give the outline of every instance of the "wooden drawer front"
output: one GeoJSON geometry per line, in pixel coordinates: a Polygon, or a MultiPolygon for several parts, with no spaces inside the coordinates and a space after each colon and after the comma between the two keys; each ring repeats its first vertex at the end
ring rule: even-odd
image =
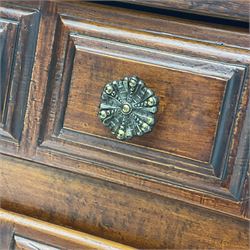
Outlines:
{"type": "Polygon", "coordinates": [[[0,7],[0,36],[1,40],[0,51],[1,70],[0,77],[0,91],[1,95],[0,100],[0,142],[1,148],[5,149],[6,144],[15,146],[15,144],[20,140],[22,131],[29,85],[34,57],[34,53],[36,44],[36,38],[38,30],[39,14],[36,10],[20,9],[13,9],[5,7],[0,7]]]}
{"type": "Polygon", "coordinates": [[[135,248],[130,247],[94,236],[84,233],[69,229],[39,220],[33,218],[10,212],[0,209],[0,236],[1,240],[0,245],[0,249],[6,250],[9,249],[17,250],[19,249],[34,250],[38,249],[41,250],[78,249],[114,249],[112,250],[124,249],[131,250],[135,248]]]}
{"type": "MultiPolygon", "coordinates": [[[[98,135],[104,138],[114,139],[109,130],[102,125],[97,116],[101,93],[105,83],[122,78],[127,75],[136,75],[142,78],[149,87],[153,89],[160,98],[159,111],[157,115],[157,122],[153,132],[142,137],[130,140],[127,144],[142,146],[153,149],[161,150],[161,152],[170,153],[183,157],[191,158],[195,160],[209,163],[212,157],[212,151],[215,140],[217,124],[219,128],[224,131],[229,129],[218,122],[220,110],[224,99],[233,106],[230,110],[222,110],[221,119],[225,119],[224,112],[232,112],[235,107],[235,97],[241,87],[245,68],[204,61],[197,58],[187,58],[177,55],[168,54],[161,51],[146,49],[135,46],[130,47],[125,44],[95,38],[76,35],[72,35],[69,44],[74,47],[66,49],[69,53],[66,59],[69,63],[71,57],[73,68],[64,72],[65,76],[73,74],[68,83],[69,91],[63,128],[75,131],[75,140],[79,140],[79,133],[84,134],[98,135]],[[228,93],[224,94],[227,88],[228,93]]],[[[216,141],[223,148],[222,142],[225,138],[216,141]]]]}
{"type": "MultiPolygon", "coordinates": [[[[230,154],[237,151],[234,137],[240,129],[240,124],[236,122],[237,113],[240,108],[242,96],[245,92],[247,64],[249,63],[249,56],[243,48],[235,48],[229,45],[223,47],[212,42],[185,38],[164,33],[163,35],[148,31],[140,32],[135,27],[126,25],[126,19],[122,17],[122,25],[102,18],[98,8],[87,4],[82,10],[81,5],[73,6],[58,4],[58,17],[49,73],[47,91],[39,138],[39,145],[34,160],[79,172],[112,181],[145,189],[164,194],[169,192],[175,196],[180,186],[202,191],[232,200],[240,198],[240,189],[245,177],[228,180],[229,169],[234,167],[227,164],[230,154]],[[152,132],[125,142],[117,140],[99,120],[98,113],[101,92],[106,83],[137,74],[159,97],[159,109],[156,115],[157,122],[152,132]],[[99,19],[89,21],[92,17],[91,11],[95,12],[99,19]],[[88,168],[82,163],[86,161],[96,164],[88,168]],[[164,186],[170,183],[175,186],[164,186]],[[226,180],[226,188],[222,182],[226,180]]],[[[185,192],[177,194],[186,200],[187,196],[185,192]]],[[[198,196],[192,196],[191,200],[200,201],[198,196]]]]}

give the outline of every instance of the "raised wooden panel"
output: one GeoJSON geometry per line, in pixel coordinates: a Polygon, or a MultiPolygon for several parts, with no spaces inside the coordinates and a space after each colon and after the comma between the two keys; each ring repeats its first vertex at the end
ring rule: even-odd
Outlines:
{"type": "MultiPolygon", "coordinates": [[[[72,72],[65,71],[65,74],[72,74],[66,112],[64,120],[64,127],[71,130],[105,137],[113,139],[111,133],[102,125],[97,116],[100,97],[104,84],[113,80],[118,80],[126,75],[137,75],[143,79],[149,87],[153,89],[160,98],[159,111],[157,115],[157,123],[153,132],[140,138],[133,139],[127,143],[154,149],[208,163],[212,157],[212,150],[215,143],[216,130],[219,118],[219,113],[222,108],[223,98],[227,83],[236,96],[241,86],[245,68],[238,68],[238,73],[236,73],[237,68],[232,66],[226,66],[211,62],[207,62],[194,58],[190,59],[176,55],[164,53],[156,50],[148,50],[135,46],[129,47],[125,44],[117,43],[89,37],[84,37],[72,35],[71,37],[75,44],[74,61],[72,72]],[[212,71],[217,66],[217,72],[212,71]]],[[[228,99],[233,107],[236,101],[225,95],[224,99],[228,99]]],[[[68,49],[69,53],[72,53],[72,49],[68,49]]],[[[224,152],[220,153],[223,158],[224,152]]],[[[223,130],[227,130],[224,125],[223,130]]],[[[222,147],[221,142],[217,142],[222,147]]],[[[224,111],[220,112],[224,115],[224,111]]]]}
{"type": "MultiPolygon", "coordinates": [[[[1,80],[0,85],[1,92],[0,101],[0,114],[1,130],[2,134],[5,131],[3,131],[6,127],[6,125],[10,127],[10,119],[6,116],[8,116],[8,96],[10,89],[11,73],[13,61],[13,57],[15,49],[15,44],[17,33],[18,26],[18,22],[7,20],[1,19],[0,22],[1,29],[0,32],[1,41],[0,56],[1,80]]],[[[6,135],[8,136],[7,132],[6,135]]]]}
{"type": "Polygon", "coordinates": [[[11,67],[13,60],[13,56],[15,48],[15,42],[17,33],[18,23],[10,20],[9,21],[2,19],[1,18],[0,24],[1,28],[0,29],[1,44],[0,51],[0,55],[1,61],[0,59],[1,76],[1,80],[0,87],[1,85],[0,114],[2,127],[5,123],[6,109],[6,100],[8,92],[10,82],[11,72],[11,67]]]}
{"type": "Polygon", "coordinates": [[[36,42],[36,38],[38,30],[39,15],[36,10],[30,10],[14,9],[2,6],[0,7],[0,29],[1,43],[0,50],[1,72],[0,87],[1,91],[0,108],[0,124],[1,122],[0,134],[1,146],[6,147],[7,144],[10,147],[20,140],[23,126],[26,105],[34,55],[36,42]]]}
{"type": "Polygon", "coordinates": [[[89,37],[85,38],[78,37],[70,86],[67,108],[65,113],[64,128],[114,139],[109,130],[105,128],[99,120],[97,116],[101,93],[105,83],[115,80],[119,80],[125,76],[137,75],[144,80],[148,87],[156,91],[156,95],[160,97],[159,108],[156,118],[157,122],[155,127],[152,132],[142,137],[136,138],[129,141],[127,143],[146,147],[156,149],[201,161],[209,162],[213,144],[219,112],[226,82],[221,79],[213,79],[205,76],[201,76],[190,73],[184,73],[167,67],[168,57],[162,58],[163,65],[156,61],[157,51],[153,54],[155,61],[150,56],[150,51],[143,51],[143,49],[137,48],[125,49],[123,44],[118,44],[117,49],[121,50],[120,55],[109,42],[103,42],[100,40],[89,37]],[[94,41],[96,42],[96,46],[90,45],[94,41]],[[148,53],[148,58],[144,55],[148,53]]]}

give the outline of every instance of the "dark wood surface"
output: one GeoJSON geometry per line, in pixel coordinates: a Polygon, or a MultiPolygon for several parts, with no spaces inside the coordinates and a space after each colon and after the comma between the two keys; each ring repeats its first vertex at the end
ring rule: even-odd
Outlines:
{"type": "Polygon", "coordinates": [[[2,208],[30,216],[140,248],[224,248],[247,249],[249,220],[248,193],[249,126],[246,114],[249,110],[248,80],[248,70],[250,59],[248,30],[244,28],[198,22],[190,20],[110,7],[91,3],[71,1],[67,2],[2,2],[0,28],[1,38],[11,37],[9,44],[4,43],[5,52],[0,54],[8,69],[1,79],[1,90],[6,101],[1,107],[2,115],[8,109],[12,115],[6,123],[2,121],[0,130],[1,174],[1,186],[0,199],[2,208]],[[118,141],[104,128],[97,118],[99,99],[102,88],[108,81],[121,78],[128,74],[137,74],[160,96],[160,104],[157,116],[158,123],[151,134],[125,142],[118,141]],[[4,57],[6,52],[18,61],[17,66],[4,57]],[[14,28],[17,23],[20,27],[19,37],[15,35],[14,28]],[[7,89],[17,94],[15,99],[7,89]]]}
{"type": "Polygon", "coordinates": [[[159,106],[159,110],[156,116],[157,123],[152,132],[140,138],[134,138],[128,142],[133,144],[156,149],[205,162],[209,162],[210,157],[215,136],[216,126],[222,99],[225,89],[226,81],[209,77],[197,75],[175,70],[168,68],[168,55],[164,56],[158,54],[159,60],[157,57],[157,52],[144,51],[140,47],[129,50],[122,44],[116,47],[120,50],[116,54],[115,47],[106,42],[107,51],[104,51],[105,44],[100,40],[95,41],[96,46],[93,45],[95,39],[76,37],[76,48],[68,101],[64,121],[64,127],[68,129],[100,136],[107,138],[114,138],[99,120],[97,116],[100,99],[100,95],[105,84],[113,80],[118,80],[127,75],[136,75],[143,79],[148,86],[155,91],[156,95],[160,97],[159,106]],[[95,74],[91,73],[93,68],[95,68],[95,74]],[[153,52],[155,56],[151,56],[153,52]],[[161,63],[165,64],[165,68],[161,63]],[[200,105],[202,101],[204,105],[200,105]]]}
{"type": "Polygon", "coordinates": [[[53,223],[65,226],[104,238],[142,249],[205,249],[209,248],[216,249],[248,249],[249,240],[248,227],[248,221],[188,204],[184,202],[155,195],[119,185],[54,168],[1,155],[1,178],[0,187],[2,191],[0,196],[2,208],[44,220],[53,223]]]}
{"type": "Polygon", "coordinates": [[[238,20],[242,21],[249,22],[249,8],[250,6],[249,1],[245,0],[211,0],[213,1],[205,0],[152,0],[154,1],[146,0],[125,0],[121,2],[127,2],[135,4],[143,5],[153,7],[161,8],[171,10],[175,10],[183,12],[192,13],[208,16],[220,17],[234,20],[238,20]]]}
{"type": "Polygon", "coordinates": [[[1,125],[0,129],[1,139],[1,143],[16,146],[15,144],[20,140],[22,131],[26,105],[28,92],[34,57],[38,27],[39,16],[37,11],[32,9],[19,9],[13,10],[1,6],[0,14],[2,18],[0,22],[1,44],[1,50],[0,54],[1,64],[1,84],[0,121],[1,125]]]}
{"type": "MultiPolygon", "coordinates": [[[[157,35],[151,31],[148,22],[148,31],[138,32],[139,27],[133,27],[120,11],[118,19],[117,10],[109,9],[109,15],[106,15],[107,8],[84,4],[85,8],[80,11],[81,5],[60,4],[57,9],[61,16],[56,33],[53,62],[49,88],[47,92],[48,97],[43,119],[44,123],[40,135],[40,145],[37,151],[36,160],[45,163],[80,172],[121,183],[138,188],[150,190],[154,193],[162,193],[165,197],[169,195],[215,208],[220,207],[225,211],[242,216],[245,212],[245,202],[238,203],[239,195],[231,192],[230,187],[237,185],[236,180],[224,175],[230,169],[225,160],[236,149],[236,144],[231,144],[233,137],[229,136],[231,130],[240,130],[241,123],[233,128],[240,99],[246,94],[245,67],[242,63],[249,60],[247,51],[243,48],[236,48],[230,45],[219,46],[202,40],[194,41],[165,33],[157,35]],[[106,81],[110,81],[112,76],[118,77],[126,72],[143,75],[149,86],[159,91],[160,101],[159,126],[150,134],[127,143],[122,143],[113,139],[97,119],[97,111],[100,93],[106,81]],[[224,198],[215,205],[205,198],[205,203],[197,200],[196,191],[198,189],[214,199],[214,195],[224,198]],[[98,165],[94,171],[82,164],[80,160],[94,162],[98,165]],[[170,183],[176,183],[176,192],[170,187],[170,183]],[[195,116],[199,119],[208,119],[203,122],[191,118],[195,116]],[[190,195],[186,195],[186,188],[192,190],[190,195]],[[120,174],[126,177],[126,181],[119,179],[120,174]],[[183,148],[190,151],[185,154],[183,148]],[[238,213],[234,210],[239,205],[238,213]],[[193,156],[194,160],[185,158],[193,156]],[[244,56],[239,60],[239,55],[244,56]],[[177,191],[180,187],[182,192],[177,191]]],[[[136,17],[136,13],[131,12],[129,20],[136,17]]],[[[146,23],[148,16],[142,15],[146,23]]],[[[231,136],[238,137],[237,133],[231,136]]],[[[242,101],[241,108],[245,105],[242,101]]]]}

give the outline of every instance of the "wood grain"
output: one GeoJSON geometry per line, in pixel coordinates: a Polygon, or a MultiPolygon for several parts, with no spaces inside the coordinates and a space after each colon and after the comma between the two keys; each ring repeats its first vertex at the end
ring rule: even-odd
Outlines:
{"type": "Polygon", "coordinates": [[[38,12],[32,9],[18,9],[14,10],[1,5],[0,9],[1,23],[3,24],[7,24],[5,28],[6,38],[5,36],[6,42],[3,38],[3,52],[1,55],[1,70],[3,70],[3,74],[1,74],[1,108],[3,129],[0,140],[4,142],[12,139],[12,143],[21,139],[21,136],[26,108],[26,104],[34,56],[38,29],[38,23],[39,19],[38,12]]]}
{"type": "Polygon", "coordinates": [[[39,33],[37,38],[36,49],[36,54],[34,60],[34,64],[31,79],[30,90],[28,99],[27,104],[27,110],[23,130],[23,138],[24,138],[21,142],[21,146],[20,150],[22,155],[31,155],[34,153],[37,142],[39,132],[43,106],[40,104],[44,103],[45,97],[45,93],[47,85],[49,68],[50,64],[52,60],[52,51],[57,17],[56,10],[56,4],[52,2],[41,1],[41,6],[40,6],[42,15],[39,24],[39,33]]]}
{"type": "Polygon", "coordinates": [[[165,9],[176,10],[185,12],[198,14],[208,16],[212,16],[225,18],[234,20],[238,20],[246,22],[249,22],[249,1],[245,0],[231,0],[227,1],[221,0],[212,1],[206,0],[177,0],[179,1],[173,0],[155,0],[151,1],[147,0],[127,0],[122,2],[127,2],[153,7],[161,8],[165,9]]]}
{"type": "MultiPolygon", "coordinates": [[[[219,179],[213,178],[213,171],[210,165],[195,164],[191,160],[186,160],[185,164],[173,156],[167,157],[159,152],[153,154],[145,147],[144,151],[134,147],[129,152],[128,147],[132,144],[127,145],[97,140],[88,136],[82,137],[80,133],[76,134],[71,131],[66,135],[65,131],[61,130],[64,119],[65,98],[68,94],[66,82],[70,76],[70,70],[71,64],[68,60],[73,57],[66,57],[69,32],[71,37],[84,35],[98,38],[106,41],[110,40],[141,48],[161,50],[161,54],[168,53],[181,58],[178,64],[179,70],[184,61],[186,66],[190,63],[189,69],[195,74],[228,79],[230,72],[240,72],[240,76],[235,85],[243,84],[245,68],[241,65],[249,62],[249,56],[245,48],[239,47],[247,40],[248,34],[243,30],[237,30],[223,27],[203,25],[189,21],[188,25],[180,20],[165,18],[158,15],[144,14],[132,11],[126,12],[116,9],[102,7],[93,4],[61,3],[56,6],[43,5],[41,12],[47,18],[41,19],[40,28],[41,32],[38,40],[36,60],[31,88],[24,132],[19,154],[23,157],[73,171],[83,173],[137,188],[166,196],[172,196],[179,199],[183,199],[217,209],[222,209],[227,212],[242,216],[241,205],[227,200],[219,200],[218,195],[227,199],[234,199],[229,192],[225,183],[221,184],[219,179]],[[197,195],[197,190],[214,195],[216,195],[215,202],[213,198],[204,199],[197,195]],[[218,30],[224,44],[214,42],[212,34],[217,34],[218,30]],[[95,162],[96,166],[88,167],[81,161],[95,162]],[[203,67],[204,59],[206,63],[217,61],[213,66],[203,67]],[[237,67],[229,67],[226,71],[227,63],[238,64],[237,67]],[[179,190],[187,189],[191,192],[177,192],[179,190]],[[240,37],[236,40],[232,40],[234,36],[240,37]],[[103,149],[103,144],[110,147],[103,149]],[[42,39],[45,35],[47,43],[42,39]],[[37,143],[42,145],[36,149],[37,143]],[[61,14],[57,19],[57,12],[61,14]],[[48,29],[52,31],[48,36],[48,29]],[[194,39],[189,39],[191,34],[194,39]],[[136,152],[131,156],[131,151],[136,152]],[[225,72],[226,76],[220,76],[225,72]],[[116,154],[118,149],[122,151],[116,154]]],[[[167,58],[156,57],[154,64],[163,63],[167,58]]],[[[123,52],[121,46],[118,51],[123,52]]],[[[106,49],[103,45],[102,50],[106,49]]],[[[81,41],[80,37],[77,42],[81,41]]]]}
{"type": "MultiPolygon", "coordinates": [[[[36,46],[33,69],[28,93],[27,107],[19,106],[25,114],[24,125],[19,146],[5,136],[0,145],[0,151],[13,157],[1,156],[1,206],[4,208],[119,242],[141,248],[160,248],[181,249],[186,248],[249,249],[248,220],[248,188],[246,159],[249,146],[246,142],[248,128],[246,116],[248,98],[249,36],[248,29],[207,23],[130,10],[108,7],[82,1],[58,2],[40,1],[41,7],[38,2],[10,2],[1,11],[1,18],[18,22],[22,30],[32,19],[37,26],[32,26],[38,33],[38,38],[32,41],[32,46],[36,46]],[[185,145],[181,152],[172,144],[179,156],[164,151],[169,145],[165,144],[164,149],[159,149],[164,143],[152,145],[148,141],[139,139],[133,143],[120,143],[109,138],[99,126],[100,133],[97,137],[83,131],[99,127],[96,122],[92,128],[87,118],[83,123],[75,112],[76,107],[83,117],[94,119],[95,103],[91,103],[93,97],[98,97],[97,88],[125,70],[142,75],[151,87],[159,89],[161,100],[169,100],[160,110],[159,122],[169,107],[178,114],[168,113],[170,119],[177,118],[175,125],[179,130],[183,109],[187,119],[183,123],[195,126],[207,140],[202,144],[197,132],[192,147],[197,150],[193,152],[185,145]],[[216,161],[219,169],[218,178],[214,175],[213,164],[207,162],[213,139],[217,120],[227,116],[221,143],[223,153],[219,153],[220,161],[216,161]],[[196,111],[206,112],[205,123],[197,123],[188,107],[196,111]],[[222,100],[226,94],[228,107],[220,109],[222,100]],[[203,102],[201,91],[205,92],[205,108],[201,109],[203,102]],[[86,100],[89,110],[84,110],[82,97],[86,100]],[[199,153],[197,141],[204,151],[199,153]],[[83,73],[95,84],[85,80],[83,73]],[[205,162],[186,158],[199,158],[205,162]],[[17,160],[13,156],[29,160],[17,160]],[[113,71],[109,68],[108,63],[113,66],[113,71]],[[159,80],[168,84],[158,84],[159,80]]],[[[184,143],[187,138],[191,139],[192,126],[187,127],[186,133],[182,133],[184,143]]],[[[169,138],[181,141],[178,136],[174,137],[166,128],[169,138]]],[[[31,63],[23,50],[20,56],[31,63]]],[[[26,41],[21,47],[28,50],[26,41]]],[[[16,78],[17,83],[26,78],[16,78]]],[[[164,117],[164,124],[170,122],[164,117]]],[[[29,75],[30,71],[25,71],[25,76],[29,75]]],[[[17,123],[20,129],[23,123],[17,123]]]]}
{"type": "Polygon", "coordinates": [[[5,223],[3,220],[0,220],[0,249],[9,249],[13,241],[13,226],[10,224],[5,223]]]}
{"type": "Polygon", "coordinates": [[[29,162],[20,160],[5,156],[1,156],[2,163],[1,168],[1,207],[7,209],[62,225],[95,235],[142,249],[166,248],[171,249],[202,249],[206,248],[219,249],[248,249],[249,240],[248,227],[248,221],[240,219],[207,209],[202,208],[179,201],[139,191],[119,185],[60,170],[29,162]],[[36,185],[33,184],[36,179],[36,185]]]}
{"type": "MultiPolygon", "coordinates": [[[[40,141],[42,142],[38,150],[36,160],[50,165],[52,159],[56,166],[86,173],[91,176],[95,174],[107,180],[111,180],[117,183],[125,183],[134,187],[146,188],[139,184],[142,180],[134,181],[133,173],[145,176],[146,182],[153,178],[154,184],[147,186],[151,191],[163,194],[163,190],[169,191],[169,187],[156,188],[155,182],[158,186],[164,181],[174,183],[186,187],[222,194],[223,192],[223,197],[232,199],[231,195],[213,179],[205,174],[213,175],[210,165],[200,165],[191,161],[182,161],[171,156],[160,154],[163,152],[150,152],[150,147],[144,147],[145,151],[135,147],[131,144],[127,144],[92,136],[88,133],[79,133],[76,128],[70,130],[63,128],[65,107],[70,107],[67,98],[72,84],[71,77],[75,62],[81,61],[81,54],[88,53],[96,56],[94,67],[98,68],[98,55],[127,63],[136,62],[140,65],[159,67],[158,73],[165,68],[185,74],[189,74],[194,77],[211,79],[222,82],[237,89],[229,92],[234,93],[227,98],[227,102],[231,102],[232,110],[227,109],[221,113],[227,117],[226,128],[222,126],[220,130],[224,133],[223,142],[228,140],[228,131],[232,126],[233,118],[244,80],[246,68],[241,65],[228,64],[234,62],[239,55],[229,46],[222,47],[212,46],[197,40],[195,46],[199,46],[198,57],[190,58],[189,53],[193,56],[193,51],[190,46],[194,46],[193,42],[176,37],[159,36],[156,44],[157,37],[149,33],[145,34],[126,29],[114,27],[105,24],[101,25],[87,20],[82,21],[82,13],[78,13],[79,19],[68,17],[76,13],[70,9],[68,16],[62,15],[59,21],[56,36],[58,40],[54,51],[56,66],[52,68],[51,81],[55,83],[49,87],[48,96],[52,97],[50,105],[46,105],[44,114],[47,121],[46,127],[42,129],[40,141]],[[98,166],[93,171],[78,161],[94,161],[98,166]],[[117,173],[112,173],[113,169],[126,177],[126,180],[119,178],[117,173]],[[227,59],[218,57],[214,55],[226,55],[227,59]],[[193,177],[196,173],[203,175],[193,177]],[[100,170],[99,164],[105,169],[100,170]],[[73,167],[79,162],[78,167],[73,167]],[[124,174],[124,170],[129,172],[124,174]]],[[[88,63],[84,61],[79,67],[79,87],[82,83],[81,70],[88,63]]],[[[75,113],[75,119],[68,119],[74,124],[77,120],[77,112],[73,112],[77,105],[73,103],[70,114],[75,113]]],[[[225,160],[228,151],[226,146],[225,152],[220,154],[221,159],[225,160]]],[[[219,162],[219,168],[223,173],[224,165],[219,162]]],[[[194,193],[188,198],[196,201],[194,193]]],[[[83,126],[83,122],[78,119],[78,125],[83,126]]],[[[240,50],[243,55],[247,61],[248,56],[240,50]]],[[[78,101],[83,105],[83,96],[78,101]]],[[[74,92],[81,93],[81,87],[74,92]]],[[[218,148],[224,148],[219,141],[218,148]]],[[[97,77],[93,82],[99,82],[97,77]]],[[[180,196],[177,191],[175,197],[180,196]]],[[[232,211],[231,207],[225,211],[232,211]]],[[[109,74],[104,72],[100,74],[109,74]]],[[[71,99],[75,101],[76,97],[71,99]]],[[[66,116],[68,115],[66,108],[66,116]]]]}
{"type": "MultiPolygon", "coordinates": [[[[134,30],[134,36],[130,36],[130,41],[134,41],[138,34],[142,32],[151,33],[157,36],[161,36],[165,37],[173,35],[174,37],[185,38],[194,42],[197,40],[202,40],[212,44],[217,45],[222,48],[228,45],[249,48],[249,32],[247,28],[237,27],[238,28],[228,25],[223,25],[216,23],[211,23],[196,21],[189,19],[175,18],[170,16],[151,13],[147,13],[133,10],[125,10],[121,8],[116,8],[109,6],[102,6],[91,3],[92,4],[74,2],[74,4],[67,2],[61,2],[58,5],[58,11],[62,16],[77,17],[89,24],[94,22],[103,24],[103,26],[110,26],[114,28],[122,28],[124,31],[119,35],[123,37],[123,32],[130,30],[134,30]],[[89,22],[91,19],[93,22],[89,22]]],[[[152,45],[157,45],[157,39],[152,45]]],[[[221,57],[221,54],[217,54],[215,57],[221,57]]],[[[95,28],[95,33],[99,29],[95,28]]],[[[77,28],[81,28],[80,24],[77,28]]],[[[111,31],[108,35],[112,35],[111,31]]]]}
{"type": "Polygon", "coordinates": [[[1,70],[1,75],[0,84],[1,88],[0,105],[0,109],[1,127],[4,127],[5,123],[5,115],[7,111],[6,107],[7,103],[7,98],[10,86],[11,70],[11,66],[13,62],[13,56],[15,48],[16,37],[17,31],[17,22],[15,22],[8,20],[7,22],[5,21],[0,22],[0,36],[1,40],[0,55],[1,60],[0,64],[1,70]]]}
{"type": "MultiPolygon", "coordinates": [[[[69,95],[65,117],[64,126],[75,131],[84,132],[109,138],[113,138],[110,132],[102,125],[97,116],[101,93],[105,84],[113,80],[119,80],[125,76],[136,75],[145,81],[146,85],[155,91],[157,96],[160,98],[159,109],[156,117],[157,121],[156,125],[151,133],[139,138],[132,139],[129,143],[157,149],[202,161],[209,162],[215,135],[217,122],[220,108],[226,84],[226,81],[215,79],[209,77],[196,75],[151,64],[150,61],[141,62],[123,59],[123,55],[119,57],[102,54],[102,49],[95,52],[89,52],[80,46],[75,52],[74,65],[70,86],[69,95]]],[[[143,56],[137,55],[139,60],[143,56]]]]}
{"type": "Polygon", "coordinates": [[[11,241],[2,248],[0,249],[19,249],[25,250],[23,249],[32,250],[39,249],[43,250],[74,249],[99,249],[106,250],[104,249],[117,250],[131,250],[135,248],[130,247],[114,242],[107,240],[91,235],[84,233],[79,232],[39,220],[4,210],[0,208],[0,223],[6,227],[0,228],[0,232],[2,235],[6,233],[6,237],[10,236],[11,241]],[[6,230],[7,226],[11,230],[6,230]]]}

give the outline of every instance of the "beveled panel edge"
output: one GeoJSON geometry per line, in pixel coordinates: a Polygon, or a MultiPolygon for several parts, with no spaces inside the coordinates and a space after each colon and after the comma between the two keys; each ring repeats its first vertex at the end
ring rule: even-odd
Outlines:
{"type": "Polygon", "coordinates": [[[11,17],[13,21],[14,20],[19,21],[25,16],[33,15],[34,13],[38,12],[38,6],[35,0],[34,2],[33,0],[34,6],[28,6],[21,2],[20,0],[20,3],[16,3],[16,1],[7,1],[3,0],[2,2],[1,0],[0,11],[0,15],[4,17],[4,18],[8,18],[11,17]]]}
{"type": "Polygon", "coordinates": [[[232,140],[232,136],[236,121],[237,115],[237,111],[239,108],[243,93],[244,88],[247,84],[247,76],[248,70],[247,66],[242,66],[243,68],[241,74],[237,68],[233,76],[228,80],[226,88],[224,98],[221,108],[220,113],[214,146],[210,161],[214,168],[215,174],[222,179],[225,179],[227,175],[227,164],[230,151],[230,148],[232,140]]]}
{"type": "MultiPolygon", "coordinates": [[[[22,130],[24,123],[24,118],[26,110],[26,106],[28,95],[31,73],[32,72],[36,43],[36,38],[38,33],[38,29],[40,14],[38,10],[34,9],[23,9],[25,10],[10,8],[9,9],[8,4],[4,4],[0,8],[1,21],[2,20],[13,22],[17,27],[15,40],[13,42],[15,45],[13,51],[13,60],[10,79],[10,85],[8,91],[8,101],[6,107],[6,120],[4,128],[11,136],[7,136],[14,139],[10,146],[11,147],[21,140],[22,130]],[[21,35],[23,32],[27,32],[26,36],[21,35]],[[18,66],[22,64],[22,67],[18,66]]],[[[2,133],[2,137],[6,137],[6,133],[2,133]]],[[[6,141],[5,139],[0,137],[0,140],[6,141]]]]}
{"type": "MultiPolygon", "coordinates": [[[[97,162],[92,159],[81,158],[77,155],[73,155],[69,150],[68,144],[65,146],[65,150],[62,152],[62,148],[65,142],[59,145],[58,140],[55,144],[51,141],[47,141],[45,145],[37,148],[36,156],[31,159],[36,162],[71,172],[118,184],[135,189],[177,200],[203,207],[242,218],[248,215],[244,214],[245,209],[243,206],[245,203],[241,201],[237,201],[227,189],[213,183],[209,185],[205,184],[203,189],[199,188],[193,188],[184,184],[168,181],[143,174],[141,174],[119,168],[114,168],[111,164],[107,165],[99,161],[97,162]],[[56,146],[61,146],[60,150],[55,149],[56,146]]],[[[100,154],[99,149],[97,154],[100,154]]]]}
{"type": "Polygon", "coordinates": [[[14,106],[13,115],[12,121],[14,126],[12,126],[12,133],[19,141],[21,140],[22,132],[24,124],[24,119],[26,111],[27,101],[28,97],[32,71],[35,58],[35,53],[38,30],[40,17],[40,13],[38,11],[34,11],[32,14],[25,16],[21,19],[20,26],[20,32],[22,32],[22,27],[25,31],[25,26],[29,27],[29,31],[28,35],[23,39],[25,40],[19,41],[19,46],[23,51],[18,51],[23,58],[15,58],[15,66],[22,63],[22,69],[18,76],[17,73],[18,72],[14,67],[14,72],[12,82],[13,80],[13,84],[17,82],[18,83],[18,88],[15,94],[16,101],[16,105],[14,106]],[[25,48],[26,45],[29,48],[25,48]]]}
{"type": "Polygon", "coordinates": [[[0,16],[0,27],[2,27],[1,31],[1,35],[0,60],[0,66],[3,73],[1,76],[1,81],[3,81],[1,84],[0,108],[0,139],[3,137],[8,137],[9,140],[16,141],[16,140],[11,134],[10,128],[11,126],[11,119],[12,113],[8,119],[8,115],[9,104],[7,101],[9,93],[11,86],[11,81],[12,69],[14,57],[14,53],[16,49],[16,42],[19,37],[18,32],[18,28],[19,22],[13,20],[2,18],[0,16]],[[13,43],[13,47],[7,46],[13,43]]]}
{"type": "MultiPolygon", "coordinates": [[[[220,187],[221,181],[212,175],[210,171],[197,166],[189,162],[188,164],[184,161],[186,160],[171,156],[167,159],[165,158],[159,162],[157,156],[153,155],[150,160],[146,155],[143,159],[141,156],[131,155],[111,150],[95,145],[86,143],[78,143],[72,140],[72,135],[75,132],[63,130],[63,134],[58,137],[53,136],[48,140],[44,141],[37,149],[37,158],[43,157],[46,161],[46,153],[50,154],[52,150],[54,154],[60,155],[64,158],[70,158],[80,162],[90,162],[106,169],[110,171],[123,172],[137,176],[142,176],[150,180],[162,183],[171,183],[177,186],[190,188],[190,189],[206,191],[222,197],[223,196],[233,200],[233,198],[227,189],[220,187]]],[[[84,139],[93,140],[93,136],[83,135],[84,139]]],[[[97,142],[101,141],[98,138],[97,142]]],[[[104,143],[107,143],[106,138],[104,143]]]]}
{"type": "Polygon", "coordinates": [[[118,58],[127,59],[161,67],[171,69],[177,71],[190,73],[195,75],[199,75],[208,77],[226,80],[230,79],[236,70],[240,71],[244,70],[244,65],[238,64],[239,65],[233,64],[225,63],[215,60],[207,60],[202,58],[185,55],[181,53],[173,53],[169,51],[160,50],[160,49],[136,45],[128,43],[122,41],[114,41],[109,39],[86,35],[77,32],[71,31],[69,33],[69,39],[72,40],[76,50],[84,51],[97,54],[110,56],[114,56],[118,58]]]}
{"type": "Polygon", "coordinates": [[[244,87],[240,105],[235,122],[235,126],[237,127],[232,136],[233,140],[232,141],[232,145],[230,145],[231,151],[231,155],[234,157],[229,158],[228,169],[228,179],[231,181],[228,187],[231,193],[239,198],[243,197],[244,202],[249,203],[249,190],[250,178],[249,169],[250,163],[249,165],[250,157],[250,143],[249,145],[250,139],[250,111],[249,88],[250,86],[248,81],[244,87]],[[237,147],[237,151],[235,153],[234,148],[237,147]]]}
{"type": "Polygon", "coordinates": [[[77,131],[72,130],[65,127],[62,127],[58,135],[52,135],[51,139],[60,141],[63,140],[70,145],[73,144],[79,147],[86,146],[99,149],[108,152],[112,152],[116,154],[139,159],[143,161],[151,161],[163,166],[166,165],[174,165],[181,170],[194,173],[194,174],[214,177],[213,169],[211,165],[205,162],[201,162],[178,155],[140,145],[131,144],[124,142],[119,141],[115,139],[77,131]],[[116,144],[115,151],[113,146],[113,142],[117,143],[116,144]]]}
{"type": "Polygon", "coordinates": [[[86,3],[82,4],[76,3],[72,4],[64,2],[60,2],[58,5],[58,12],[61,15],[67,16],[74,20],[79,20],[87,22],[92,21],[96,23],[101,23],[105,25],[110,25],[118,27],[122,29],[132,29],[136,32],[148,32],[154,34],[169,35],[173,35],[177,37],[193,40],[203,40],[209,43],[217,45],[243,47],[249,48],[249,34],[247,29],[233,28],[228,25],[219,25],[203,22],[174,17],[142,12],[134,10],[124,11],[124,8],[116,8],[109,6],[98,5],[93,3],[86,3]]]}
{"type": "MultiPolygon", "coordinates": [[[[249,47],[247,48],[237,46],[235,47],[218,43],[214,44],[201,39],[188,39],[187,37],[177,36],[166,33],[156,33],[149,30],[143,31],[134,30],[133,27],[127,28],[106,24],[100,25],[99,22],[90,21],[89,19],[83,20],[63,14],[60,14],[60,21],[64,27],[66,29],[70,32],[74,31],[74,32],[85,35],[108,40],[123,42],[132,45],[142,45],[147,48],[151,48],[186,56],[195,57],[201,57],[205,59],[233,63],[237,62],[243,64],[250,64],[250,54],[249,47]]],[[[218,29],[214,32],[220,32],[218,29]]]]}

